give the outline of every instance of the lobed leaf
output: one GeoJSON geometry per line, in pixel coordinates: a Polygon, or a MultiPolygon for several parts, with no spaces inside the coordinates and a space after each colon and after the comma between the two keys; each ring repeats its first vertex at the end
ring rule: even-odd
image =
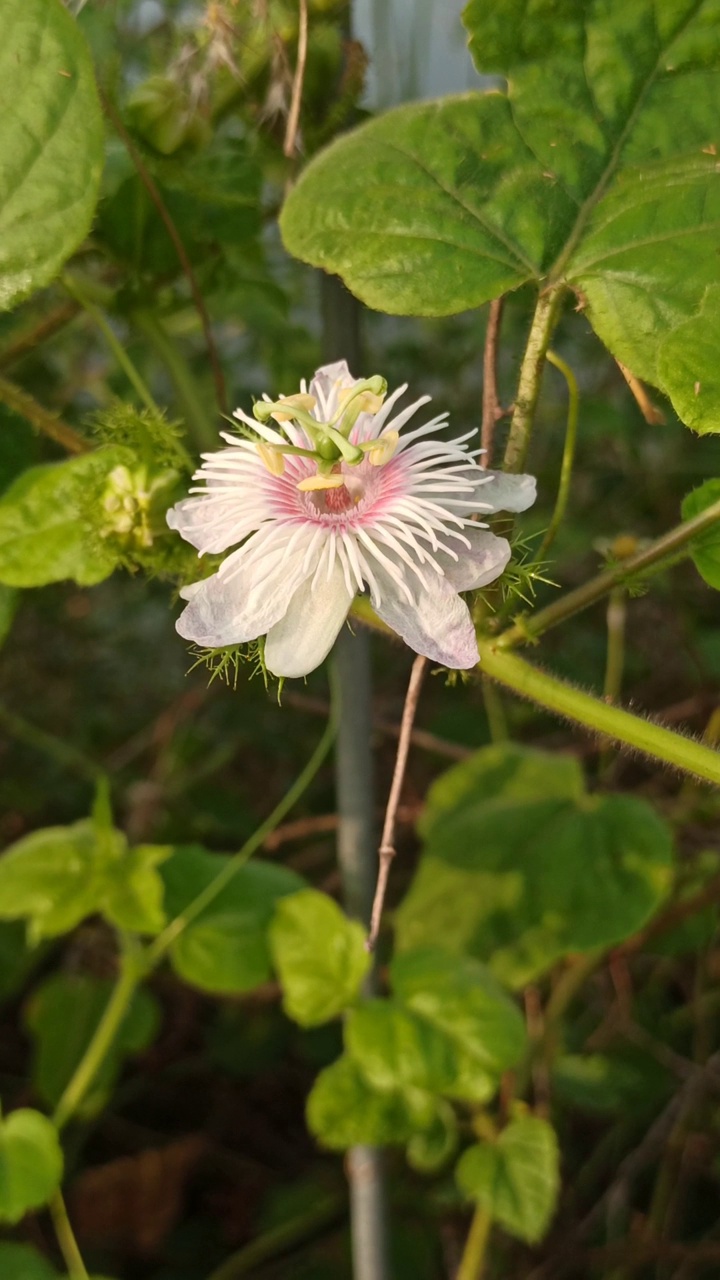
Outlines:
{"type": "Polygon", "coordinates": [[[48,1118],[33,1109],[18,1109],[0,1121],[0,1220],[12,1223],[18,1222],[28,1211],[46,1204],[60,1185],[63,1171],[63,1157],[56,1128],[48,1118]]]}
{"type": "Polygon", "coordinates": [[[317,1026],[337,1016],[357,998],[362,982],[369,970],[371,961],[365,946],[365,930],[359,923],[350,920],[328,895],[308,888],[279,901],[270,929],[270,944],[273,960],[283,986],[283,1003],[286,1013],[302,1026],[317,1026]]]}
{"type": "Polygon", "coordinates": [[[559,1151],[555,1131],[547,1121],[536,1117],[527,1116],[512,1120],[495,1141],[475,1144],[465,1151],[457,1165],[456,1178],[461,1190],[470,1198],[489,1211],[493,1219],[513,1235],[529,1243],[535,1243],[543,1237],[555,1208],[559,1191],[559,1151]]]}

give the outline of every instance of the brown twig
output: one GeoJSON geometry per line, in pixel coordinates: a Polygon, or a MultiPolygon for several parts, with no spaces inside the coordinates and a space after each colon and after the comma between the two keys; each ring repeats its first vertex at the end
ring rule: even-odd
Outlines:
{"type": "Polygon", "coordinates": [[[187,280],[196,310],[200,319],[212,372],[217,404],[221,414],[227,415],[228,405],[224,376],[219,358],[208,312],[191,261],[172,217],[153,178],[133,142],[118,112],[106,95],[102,94],[103,107],[125,147],[134,165],[138,175],[161,219],[173,244],[183,272],[187,280]]]}
{"type": "Polygon", "coordinates": [[[374,950],[378,936],[391,864],[396,854],[394,841],[398,810],[410,746],[412,728],[416,713],[427,661],[424,656],[417,656],[414,661],[404,705],[394,771],[384,822],[379,850],[379,870],[371,914],[370,929],[367,944],[368,951],[374,950]]]}
{"type": "Polygon", "coordinates": [[[59,331],[78,314],[80,307],[76,301],[72,300],[60,305],[46,315],[30,329],[26,331],[0,353],[0,369],[7,368],[32,352],[36,347],[59,331]]]}
{"type": "Polygon", "coordinates": [[[91,446],[81,435],[34,399],[29,393],[4,377],[0,377],[0,401],[20,416],[24,418],[38,431],[52,439],[70,453],[79,454],[89,451],[91,446]]]}
{"type": "Polygon", "coordinates": [[[665,425],[667,419],[661,409],[654,404],[642,382],[632,373],[630,369],[617,359],[615,360],[646,422],[650,425],[665,425]]]}
{"type": "Polygon", "coordinates": [[[299,124],[308,45],[308,9],[307,0],[299,0],[299,27],[296,66],[293,81],[290,107],[287,120],[283,151],[284,155],[289,158],[295,156],[299,124]]]}
{"type": "Polygon", "coordinates": [[[483,360],[482,412],[481,445],[485,452],[482,459],[482,465],[488,468],[491,464],[495,426],[503,414],[497,394],[497,347],[503,307],[503,297],[490,301],[485,341],[483,360]]]}

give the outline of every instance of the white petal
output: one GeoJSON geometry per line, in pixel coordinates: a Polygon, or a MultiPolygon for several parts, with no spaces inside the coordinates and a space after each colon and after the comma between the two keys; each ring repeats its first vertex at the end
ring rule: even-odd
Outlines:
{"type": "Polygon", "coordinates": [[[478,649],[474,626],[467,606],[445,577],[429,575],[428,585],[424,587],[413,577],[407,581],[412,597],[412,603],[402,594],[393,578],[380,568],[377,573],[383,596],[379,604],[373,603],[379,616],[417,653],[422,654],[444,666],[455,669],[470,669],[478,663],[478,649]]]}
{"type": "Polygon", "coordinates": [[[243,504],[242,494],[235,490],[220,498],[204,494],[183,500],[167,511],[166,519],[169,527],[177,532],[203,554],[223,552],[240,541],[258,527],[268,513],[261,495],[256,490],[252,503],[243,504]]]}
{"type": "Polygon", "coordinates": [[[536,501],[536,478],[530,475],[516,475],[477,468],[479,475],[468,473],[470,479],[477,480],[481,477],[481,482],[476,487],[477,505],[481,510],[491,512],[503,511],[518,513],[527,510],[536,501]],[[488,483],[486,477],[493,477],[488,483]]]}
{"type": "Polygon", "coordinates": [[[189,602],[176,624],[177,632],[186,639],[206,648],[215,648],[253,640],[266,633],[285,613],[293,593],[315,569],[315,561],[305,567],[305,545],[296,547],[290,556],[256,557],[248,562],[246,551],[251,542],[223,561],[223,574],[217,573],[190,588],[189,602]]]}
{"type": "Polygon", "coordinates": [[[359,379],[354,379],[350,372],[346,361],[342,360],[323,366],[317,370],[310,384],[309,393],[317,398],[321,406],[327,404],[328,398],[335,385],[340,382],[344,386],[352,386],[359,379]]]}
{"type": "Polygon", "coordinates": [[[511,548],[506,539],[498,537],[488,531],[468,523],[462,534],[470,543],[469,549],[458,540],[455,546],[457,561],[441,551],[435,556],[443,568],[447,579],[457,591],[475,590],[492,582],[500,576],[510,560],[511,548]]]}
{"type": "Polygon", "coordinates": [[[307,580],[295,593],[283,618],[268,631],[265,649],[265,661],[268,668],[274,675],[286,677],[300,677],[306,675],[320,665],[329,652],[347,616],[354,594],[347,587],[341,566],[336,563],[329,580],[313,583],[307,580]]]}

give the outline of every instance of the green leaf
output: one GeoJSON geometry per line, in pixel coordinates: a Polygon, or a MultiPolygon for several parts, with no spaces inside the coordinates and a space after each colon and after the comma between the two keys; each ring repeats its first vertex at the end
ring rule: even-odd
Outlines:
{"type": "Polygon", "coordinates": [[[429,946],[394,957],[390,968],[392,985],[397,998],[425,1022],[438,1030],[453,1044],[457,1060],[456,1078],[448,1094],[461,1098],[479,1099],[494,1092],[501,1074],[519,1063],[526,1049],[525,1023],[520,1011],[485,966],[468,957],[444,952],[438,947],[429,946]]]}
{"type": "Polygon", "coordinates": [[[66,827],[46,828],[24,837],[8,848],[0,859],[0,919],[28,918],[31,941],[68,932],[84,918],[97,910],[102,895],[103,869],[102,859],[98,857],[98,842],[94,824],[87,819],[66,827]]]}
{"type": "MultiPolygon", "coordinates": [[[[88,519],[93,515],[93,496],[97,494],[99,508],[102,482],[115,467],[127,462],[127,450],[107,447],[65,461],[30,468],[9,487],[0,499],[0,583],[17,587],[34,587],[70,578],[82,586],[93,585],[110,575],[118,561],[117,553],[92,529],[88,519]]],[[[98,509],[97,524],[101,524],[101,513],[98,509]]]]}
{"type": "Polygon", "coordinates": [[[714,0],[671,0],[659,7],[650,0],[567,0],[529,5],[524,0],[473,0],[464,16],[479,69],[507,77],[507,92],[475,93],[402,107],[347,133],[310,162],[288,198],[280,222],[289,252],[341,277],[368,305],[391,313],[437,315],[467,310],[531,280],[540,286],[565,281],[585,298],[589,320],[610,350],[640,376],[672,392],[673,382],[658,373],[657,356],[661,338],[698,312],[707,285],[720,283],[720,184],[717,180],[717,78],[720,50],[714,0]]]}
{"type": "Polygon", "coordinates": [[[672,869],[672,836],[666,824],[644,801],[628,796],[551,796],[521,801],[510,774],[506,785],[499,779],[495,798],[473,801],[462,797],[457,809],[445,811],[432,822],[418,872],[396,915],[396,938],[399,952],[434,943],[451,952],[465,952],[487,962],[498,979],[517,988],[547,970],[562,955],[610,946],[635,932],[656,909],[669,888],[672,869]]]}
{"type": "Polygon", "coordinates": [[[60,1185],[63,1171],[63,1156],[55,1126],[42,1113],[29,1109],[21,1109],[13,1112],[0,1122],[0,1220],[12,1223],[18,1222],[27,1211],[45,1205],[60,1185]]]}
{"type": "Polygon", "coordinates": [[[14,1243],[0,1243],[0,1273],[4,1280],[58,1280],[58,1273],[45,1258],[27,1245],[14,1243]]]}
{"type": "Polygon", "coordinates": [[[718,333],[720,329],[720,286],[710,286],[705,293],[699,313],[672,329],[660,346],[657,363],[658,381],[668,392],[678,415],[687,426],[701,434],[720,431],[720,362],[718,358],[718,333]]]}
{"type": "MultiPolygon", "coordinates": [[[[58,973],[52,976],[34,992],[25,1009],[24,1018],[34,1040],[32,1079],[44,1102],[52,1109],[56,1106],[90,1043],[109,1001],[114,983],[85,974],[58,973]]],[[[112,1091],[126,1056],[144,1051],[156,1036],[160,1021],[159,1005],[149,992],[141,988],[136,992],[109,1051],[95,1075],[91,1089],[83,1100],[81,1111],[85,1117],[97,1114],[112,1091]]]]}
{"type": "Polygon", "coordinates": [[[307,888],[279,902],[270,931],[270,944],[274,963],[283,987],[283,1001],[285,1012],[303,1027],[316,1026],[337,1016],[357,998],[362,982],[370,967],[370,957],[365,947],[365,929],[356,922],[349,920],[333,900],[325,894],[307,888]]]}
{"type": "MultiPolygon", "coordinates": [[[[357,1064],[368,1083],[381,1090],[416,1088],[435,1093],[449,1093],[457,1080],[458,1068],[452,1043],[432,1026],[395,1001],[382,999],[365,1001],[347,1015],[344,1035],[346,1048],[349,1055],[357,1064]]],[[[485,1100],[492,1092],[491,1086],[480,1090],[480,1100],[485,1100]]],[[[488,1086],[487,1077],[482,1074],[482,1086],[488,1086]]]]}
{"type": "MultiPolygon", "coordinates": [[[[690,545],[691,556],[696,569],[707,584],[715,589],[720,589],[720,521],[693,539],[690,545]]],[[[682,503],[682,518],[687,521],[700,514],[710,506],[720,501],[720,479],[710,479],[687,495],[682,503]]]]}
{"type": "Polygon", "coordinates": [[[308,1099],[307,1116],[309,1128],[322,1144],[332,1150],[345,1150],[354,1145],[394,1145],[407,1143],[416,1133],[432,1128],[437,1114],[437,1103],[431,1096],[418,1090],[377,1090],[367,1081],[357,1064],[349,1057],[343,1056],[319,1074],[308,1099]]]}
{"type": "Polygon", "coordinates": [[[163,880],[156,867],[171,855],[172,848],[167,846],[141,845],[126,851],[123,857],[106,866],[103,892],[100,908],[107,919],[121,929],[140,934],[158,934],[167,922],[163,904],[165,890],[163,880]]]}
{"type": "Polygon", "coordinates": [[[485,1142],[474,1145],[464,1152],[455,1171],[459,1187],[467,1196],[489,1211],[492,1217],[511,1234],[528,1243],[538,1242],[545,1233],[555,1208],[559,1191],[559,1153],[556,1134],[549,1122],[533,1117],[523,1117],[511,1121],[494,1143],[485,1142]]]}
{"type": "Polygon", "coordinates": [[[0,153],[4,160],[0,177],[0,309],[9,309],[34,290],[48,283],[87,234],[97,199],[103,158],[103,126],[89,51],[74,20],[58,0],[1,0],[0,9],[3,39],[0,51],[0,78],[5,106],[0,114],[0,153]]]}
{"type": "Polygon", "coordinates": [[[423,838],[428,838],[436,821],[446,814],[469,804],[492,800],[500,794],[510,802],[514,797],[520,802],[551,797],[578,798],[586,792],[581,765],[573,756],[553,754],[515,744],[500,744],[479,750],[441,775],[430,787],[425,808],[417,828],[423,838]]]}
{"type": "Polygon", "coordinates": [[[450,1105],[439,1101],[436,1117],[428,1128],[413,1135],[407,1143],[406,1154],[409,1165],[419,1173],[434,1173],[442,1168],[454,1153],[458,1143],[458,1131],[455,1113],[450,1105]]]}
{"type": "MultiPolygon", "coordinates": [[[[285,868],[262,862],[252,862],[238,868],[233,877],[213,901],[181,933],[171,946],[170,958],[175,970],[184,980],[206,991],[235,994],[251,990],[271,978],[272,971],[268,942],[268,927],[278,900],[302,887],[303,879],[285,868]]],[[[176,848],[161,870],[166,892],[165,906],[168,919],[175,919],[204,890],[227,865],[226,856],[209,853],[196,845],[176,848]]]]}

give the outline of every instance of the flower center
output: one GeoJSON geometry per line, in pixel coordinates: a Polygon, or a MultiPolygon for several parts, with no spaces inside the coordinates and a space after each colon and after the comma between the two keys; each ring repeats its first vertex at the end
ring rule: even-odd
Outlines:
{"type": "Polygon", "coordinates": [[[344,484],[335,487],[316,489],[307,493],[308,500],[318,513],[323,515],[340,516],[353,509],[358,505],[365,495],[366,486],[357,474],[344,474],[344,484]]]}

